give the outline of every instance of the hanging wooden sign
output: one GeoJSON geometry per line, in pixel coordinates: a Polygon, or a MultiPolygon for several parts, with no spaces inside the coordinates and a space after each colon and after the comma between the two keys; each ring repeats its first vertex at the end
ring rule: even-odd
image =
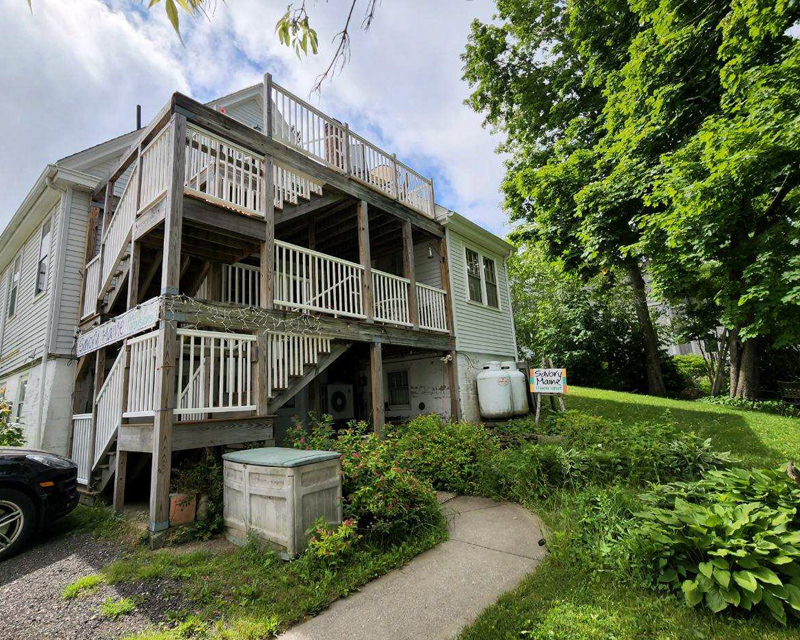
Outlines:
{"type": "Polygon", "coordinates": [[[160,315],[160,298],[155,298],[133,308],[117,317],[78,336],[77,343],[77,356],[80,357],[87,354],[153,327],[158,323],[160,315]]]}

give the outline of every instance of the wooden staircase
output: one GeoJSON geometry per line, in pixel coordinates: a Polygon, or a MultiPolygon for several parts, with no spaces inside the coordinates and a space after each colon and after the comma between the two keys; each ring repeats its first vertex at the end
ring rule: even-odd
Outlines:
{"type": "Polygon", "coordinates": [[[319,352],[315,362],[304,366],[302,374],[289,376],[287,387],[280,389],[276,389],[276,393],[270,399],[268,405],[270,413],[274,413],[304,388],[321,373],[337,360],[341,355],[345,353],[352,343],[334,343],[327,352],[319,352]]]}

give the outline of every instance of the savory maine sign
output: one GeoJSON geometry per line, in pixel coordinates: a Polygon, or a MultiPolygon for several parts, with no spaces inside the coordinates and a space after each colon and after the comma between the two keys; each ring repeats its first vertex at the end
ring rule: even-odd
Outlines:
{"type": "Polygon", "coordinates": [[[567,393],[567,382],[566,369],[545,368],[539,369],[530,369],[530,389],[532,393],[543,394],[563,394],[567,393]]]}
{"type": "Polygon", "coordinates": [[[97,327],[78,336],[77,343],[77,356],[80,357],[87,354],[153,327],[159,322],[160,298],[154,298],[97,327]]]}

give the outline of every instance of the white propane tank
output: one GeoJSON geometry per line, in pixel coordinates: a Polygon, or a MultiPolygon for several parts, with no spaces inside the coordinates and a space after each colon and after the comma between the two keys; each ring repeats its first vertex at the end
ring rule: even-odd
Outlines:
{"type": "Polygon", "coordinates": [[[529,410],[527,392],[527,382],[525,374],[518,370],[515,361],[506,361],[501,363],[501,370],[507,371],[510,379],[510,383],[512,400],[512,411],[514,416],[519,416],[526,415],[529,410]]]}
{"type": "Polygon", "coordinates": [[[481,416],[488,419],[509,418],[513,416],[513,410],[509,372],[501,370],[499,361],[492,361],[485,364],[482,371],[477,377],[479,407],[481,416]]]}

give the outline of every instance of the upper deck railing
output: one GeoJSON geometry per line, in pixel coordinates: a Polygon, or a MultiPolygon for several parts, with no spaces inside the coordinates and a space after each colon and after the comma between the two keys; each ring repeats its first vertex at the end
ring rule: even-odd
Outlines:
{"type": "Polygon", "coordinates": [[[349,126],[334,119],[275,83],[268,76],[266,93],[270,94],[268,119],[269,134],[273,139],[297,150],[330,168],[345,174],[373,189],[386,195],[431,218],[435,218],[433,180],[421,175],[397,159],[396,155],[386,152],[365,138],[350,130],[349,126]]]}

